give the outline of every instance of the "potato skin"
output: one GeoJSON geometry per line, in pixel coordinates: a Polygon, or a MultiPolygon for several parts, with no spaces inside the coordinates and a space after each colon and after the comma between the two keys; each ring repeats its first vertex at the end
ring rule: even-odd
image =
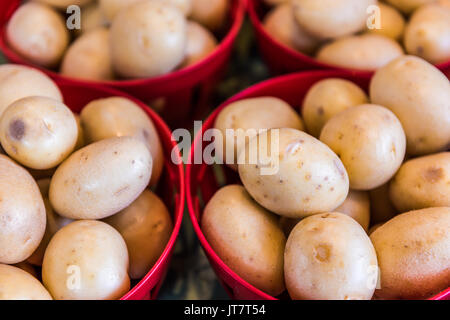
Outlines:
{"type": "Polygon", "coordinates": [[[376,297],[384,299],[420,299],[427,298],[450,286],[450,236],[450,207],[438,207],[412,211],[398,215],[374,231],[370,237],[377,253],[381,276],[381,289],[376,290],[376,297]]]}
{"type": "Polygon", "coordinates": [[[49,193],[49,198],[53,207],[61,216],[71,219],[101,219],[112,215],[122,210],[131,204],[147,186],[150,179],[152,167],[152,161],[150,153],[144,143],[131,137],[117,137],[96,142],[85,147],[72,154],[69,158],[58,167],[51,181],[49,193]]]}
{"type": "Polygon", "coordinates": [[[370,278],[374,277],[373,273],[377,265],[377,256],[368,236],[361,226],[353,219],[341,213],[322,213],[304,219],[294,227],[288,239],[285,252],[285,276],[287,289],[292,299],[335,300],[368,300],[372,298],[375,287],[370,286],[370,278]]]}
{"type": "Polygon", "coordinates": [[[329,119],[338,113],[350,107],[356,106],[361,104],[368,103],[368,98],[364,91],[358,86],[352,82],[344,79],[334,78],[328,78],[315,83],[308,91],[303,102],[302,113],[307,130],[307,132],[317,138],[318,138],[323,127],[329,119]]]}
{"type": "Polygon", "coordinates": [[[257,204],[242,186],[236,185],[228,185],[217,191],[205,207],[201,222],[203,232],[210,245],[223,261],[228,266],[241,277],[257,288],[271,295],[281,294],[285,289],[283,271],[283,255],[286,239],[278,223],[277,217],[257,204]]]}
{"type": "MultiPolygon", "coordinates": [[[[239,173],[242,181],[247,190],[257,202],[267,209],[280,215],[295,218],[299,218],[334,209],[343,203],[348,194],[349,184],[347,173],[341,161],[333,151],[320,141],[305,133],[294,129],[284,128],[278,130],[279,134],[279,155],[275,152],[269,152],[268,149],[273,142],[270,142],[273,128],[267,134],[261,134],[251,140],[246,147],[246,152],[242,152],[239,161],[239,173]],[[258,152],[269,157],[269,161],[273,164],[269,167],[265,166],[267,171],[263,172],[263,166],[257,156],[258,152]],[[258,159],[258,164],[253,164],[247,160],[258,159]]],[[[277,139],[275,135],[272,139],[277,139]]]]}
{"type": "Polygon", "coordinates": [[[131,205],[120,212],[104,220],[103,221],[114,227],[122,235],[127,245],[130,263],[129,270],[129,275],[131,279],[140,279],[150,270],[160,257],[170,238],[172,232],[173,226],[170,215],[165,205],[159,198],[159,197],[149,190],[145,190],[131,205]]]}
{"type": "Polygon", "coordinates": [[[407,153],[411,155],[423,155],[446,150],[450,144],[450,85],[448,79],[436,68],[421,58],[410,56],[403,56],[393,61],[376,72],[372,79],[370,86],[370,96],[372,103],[381,105],[391,110],[401,122],[407,138],[407,153]]]}
{"type": "Polygon", "coordinates": [[[56,233],[50,242],[45,253],[42,270],[43,283],[56,300],[106,300],[117,299],[124,295],[130,288],[130,281],[127,273],[128,265],[128,256],[126,244],[122,237],[114,228],[103,222],[91,220],[80,220],[67,225],[56,233]],[[68,284],[74,276],[73,285],[77,284],[76,277],[79,276],[79,288],[71,288],[68,284]]]}
{"type": "Polygon", "coordinates": [[[118,136],[131,136],[142,140],[148,147],[152,156],[153,162],[152,176],[150,183],[153,186],[157,184],[162,173],[164,165],[163,151],[160,139],[157,131],[153,123],[146,113],[137,105],[131,100],[121,97],[111,97],[92,101],[87,105],[83,109],[80,116],[85,138],[87,143],[97,142],[101,140],[118,136]]]}
{"type": "Polygon", "coordinates": [[[380,15],[381,29],[367,29],[367,33],[377,34],[391,38],[395,40],[400,40],[404,33],[406,23],[404,18],[400,12],[392,6],[380,2],[377,4],[380,9],[380,15]]]}
{"type": "Polygon", "coordinates": [[[405,134],[399,121],[391,111],[378,105],[367,104],[350,108],[338,114],[329,120],[322,130],[320,140],[331,148],[341,159],[348,173],[350,181],[350,188],[357,190],[369,190],[378,187],[390,180],[402,163],[405,155],[406,143],[405,134]]]}
{"type": "Polygon", "coordinates": [[[450,152],[444,152],[442,153],[416,158],[408,161],[403,164],[391,182],[390,187],[390,197],[395,207],[401,212],[432,207],[450,207],[450,152]]]}
{"type": "Polygon", "coordinates": [[[360,224],[366,232],[368,232],[370,221],[370,204],[369,193],[362,191],[350,190],[346,199],[339,207],[334,210],[335,212],[342,213],[352,218],[360,224]]]}
{"type": "Polygon", "coordinates": [[[0,141],[5,151],[14,159],[27,167],[38,170],[44,170],[53,168],[59,164],[73,151],[77,141],[78,135],[78,129],[75,117],[70,109],[65,105],[59,101],[45,97],[28,97],[19,100],[11,104],[4,112],[0,120],[0,141]]]}
{"type": "Polygon", "coordinates": [[[17,267],[3,264],[0,264],[0,300],[52,300],[52,297],[46,289],[37,279],[27,272],[17,267]]]}

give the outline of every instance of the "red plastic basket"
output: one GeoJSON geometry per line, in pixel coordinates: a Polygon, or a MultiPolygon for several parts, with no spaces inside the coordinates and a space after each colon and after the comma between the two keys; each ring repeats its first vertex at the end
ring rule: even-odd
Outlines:
{"type": "MultiPolygon", "coordinates": [[[[61,75],[53,70],[39,68],[51,77],[59,80],[63,79],[82,86],[87,84],[108,86],[128,93],[147,103],[164,97],[164,106],[160,111],[161,116],[172,126],[177,126],[191,119],[200,110],[207,108],[214,87],[220,79],[226,69],[234,43],[242,24],[245,13],[245,0],[231,0],[231,7],[228,31],[216,49],[207,57],[198,63],[162,76],[152,78],[128,80],[108,81],[97,82],[68,78],[61,75]]],[[[10,62],[31,65],[8,47],[5,28],[9,19],[20,4],[20,0],[0,0],[0,49],[10,62]]]]}
{"type": "Polygon", "coordinates": [[[104,98],[112,96],[122,96],[130,99],[140,106],[147,114],[154,124],[160,138],[164,153],[165,159],[164,169],[156,191],[168,208],[171,213],[174,226],[171,237],[162,254],[151,270],[121,299],[124,300],[142,300],[155,299],[162,284],[168,269],[175,243],[178,236],[182,221],[184,206],[184,177],[182,164],[176,165],[171,160],[172,150],[176,150],[174,153],[180,160],[181,158],[177,145],[172,139],[171,131],[160,117],[146,105],[140,101],[122,92],[109,88],[102,88],[97,85],[93,86],[76,84],[62,80],[56,80],[57,83],[63,95],[65,103],[69,106],[72,111],[79,113],[87,103],[95,99],[104,98]]]}
{"type": "MultiPolygon", "coordinates": [[[[260,0],[247,0],[247,9],[256,34],[257,39],[261,54],[271,70],[275,74],[282,74],[297,71],[319,69],[329,69],[351,71],[351,70],[338,67],[320,62],[312,57],[301,53],[284,45],[273,38],[265,29],[262,23],[262,18],[268,10],[266,5],[260,0]]],[[[450,61],[436,65],[446,76],[450,78],[450,61]]],[[[373,72],[352,70],[360,76],[369,77],[373,74],[373,72]]]]}
{"type": "MultiPolygon", "coordinates": [[[[271,79],[253,86],[232,97],[212,113],[204,123],[202,129],[196,136],[192,146],[189,158],[190,162],[186,168],[186,188],[189,213],[196,233],[213,268],[220,281],[230,296],[232,298],[241,300],[258,299],[272,300],[278,298],[284,298],[286,294],[276,297],[271,296],[254,287],[240,277],[223,262],[208,243],[200,227],[199,222],[204,206],[221,186],[218,177],[226,178],[224,184],[240,183],[238,174],[224,165],[215,167],[205,164],[194,164],[194,154],[203,154],[203,148],[211,142],[202,144],[203,132],[214,127],[214,123],[219,113],[231,103],[242,99],[263,96],[273,96],[284,100],[296,109],[300,109],[304,97],[311,86],[322,79],[336,77],[351,80],[366,91],[371,79],[351,72],[332,70],[320,70],[292,74],[271,79]]],[[[432,299],[436,300],[450,299],[450,288],[432,299]]]]}

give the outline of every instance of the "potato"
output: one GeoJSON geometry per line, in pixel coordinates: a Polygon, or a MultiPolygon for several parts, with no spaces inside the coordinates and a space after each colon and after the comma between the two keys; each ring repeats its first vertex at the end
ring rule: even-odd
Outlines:
{"type": "Polygon", "coordinates": [[[99,5],[96,1],[90,4],[81,8],[81,29],[75,31],[79,35],[88,32],[100,27],[107,27],[108,25],[105,17],[104,17],[99,5]]]}
{"type": "Polygon", "coordinates": [[[382,223],[378,223],[380,224],[376,224],[372,226],[369,230],[368,234],[369,236],[384,224],[382,223]]]}
{"type": "Polygon", "coordinates": [[[78,135],[77,123],[70,109],[60,101],[50,98],[37,96],[24,98],[16,101],[5,110],[0,120],[0,141],[5,151],[13,158],[22,164],[30,168],[40,170],[50,169],[56,166],[64,160],[74,149],[78,135]]]}
{"type": "Polygon", "coordinates": [[[154,77],[168,73],[175,69],[183,60],[186,44],[186,21],[181,12],[174,7],[160,1],[141,1],[127,7],[114,19],[110,31],[110,44],[112,61],[114,69],[120,76],[127,78],[135,78],[154,77]]]}
{"type": "Polygon", "coordinates": [[[336,38],[352,34],[363,30],[366,25],[368,15],[366,11],[369,6],[377,4],[377,0],[343,0],[339,1],[331,0],[293,0],[292,4],[295,17],[300,26],[307,32],[316,37],[325,39],[332,38],[336,38]]]}
{"type": "Polygon", "coordinates": [[[55,299],[60,300],[104,300],[117,299],[124,295],[130,288],[130,280],[127,273],[128,265],[128,256],[126,244],[122,237],[114,228],[103,222],[86,220],[82,220],[71,223],[57,232],[50,242],[45,253],[42,271],[43,283],[55,299]]]}
{"type": "Polygon", "coordinates": [[[217,254],[223,261],[228,266],[241,277],[255,287],[267,293],[275,296],[282,293],[285,289],[283,271],[283,255],[286,239],[278,224],[276,216],[264,209],[256,203],[242,186],[236,185],[228,185],[216,192],[205,207],[201,222],[202,230],[209,243],[217,254]]]}
{"type": "Polygon", "coordinates": [[[368,29],[367,32],[384,36],[397,40],[401,39],[403,35],[406,23],[404,18],[401,13],[397,11],[394,7],[380,2],[378,6],[380,10],[380,29],[375,28],[373,29],[368,29]]]}
{"type": "Polygon", "coordinates": [[[368,71],[375,70],[385,65],[396,58],[403,55],[403,49],[396,41],[384,36],[373,34],[363,34],[361,35],[349,36],[334,41],[322,47],[317,54],[318,61],[343,68],[354,69],[368,71]]]}
{"type": "Polygon", "coordinates": [[[60,61],[69,43],[69,34],[62,16],[47,6],[34,2],[28,2],[17,9],[12,16],[8,23],[6,30],[6,34],[8,42],[12,49],[29,61],[43,67],[55,67],[60,61]]]}
{"type": "Polygon", "coordinates": [[[217,46],[217,41],[213,34],[208,30],[199,24],[195,22],[189,21],[187,24],[187,44],[186,48],[185,57],[180,67],[183,68],[195,64],[200,61],[207,57],[210,53],[214,51],[217,46]]]}
{"type": "Polygon", "coordinates": [[[62,102],[63,100],[62,94],[56,84],[46,75],[42,72],[38,70],[25,66],[10,64],[6,64],[4,65],[0,65],[0,115],[2,115],[5,109],[12,103],[19,99],[31,96],[42,96],[52,98],[62,102]]]}
{"type": "Polygon", "coordinates": [[[360,224],[366,232],[368,232],[370,221],[370,204],[369,193],[362,191],[350,190],[347,197],[343,203],[333,211],[337,212],[342,213],[352,218],[360,224]]]}
{"type": "Polygon", "coordinates": [[[450,286],[450,207],[439,207],[419,210],[398,215],[378,228],[370,237],[377,253],[381,276],[381,289],[376,290],[376,297],[384,299],[418,299],[430,297],[450,286]]]}
{"type": "Polygon", "coordinates": [[[37,0],[37,1],[42,3],[47,4],[56,8],[60,9],[64,9],[64,10],[68,7],[72,5],[83,6],[93,1],[91,0],[37,0]]]}
{"type": "Polygon", "coordinates": [[[131,100],[121,97],[111,97],[92,101],[81,111],[81,123],[83,128],[86,141],[90,143],[117,136],[132,136],[141,140],[146,144],[151,153],[153,161],[153,166],[150,184],[153,186],[157,184],[161,175],[164,166],[164,162],[162,146],[154,124],[145,112],[131,100]]]}
{"type": "Polygon", "coordinates": [[[170,215],[164,203],[153,193],[149,190],[145,190],[131,205],[120,212],[104,220],[107,223],[115,228],[121,234],[125,241],[128,249],[130,263],[129,272],[130,279],[139,279],[143,277],[149,272],[160,257],[164,250],[170,238],[172,232],[173,226],[170,215]]]}
{"type": "Polygon", "coordinates": [[[377,256],[368,236],[361,226],[353,219],[341,213],[322,213],[302,220],[292,231],[286,244],[284,269],[287,289],[292,299],[335,300],[371,300],[375,288],[377,276],[377,256]]]}
{"type": "Polygon", "coordinates": [[[434,64],[438,64],[450,61],[450,7],[446,7],[438,4],[431,4],[422,7],[415,11],[410,20],[405,31],[404,42],[406,50],[409,54],[417,55],[434,64]]]}
{"type": "Polygon", "coordinates": [[[102,81],[113,80],[114,76],[111,60],[111,56],[109,48],[109,30],[105,28],[97,28],[91,31],[86,32],[74,41],[67,51],[62,61],[60,73],[63,75],[74,78],[98,81],[102,81]]]}
{"type": "Polygon", "coordinates": [[[76,119],[78,131],[78,136],[76,144],[74,150],[77,150],[85,146],[86,145],[85,140],[84,134],[84,130],[81,125],[81,122],[80,117],[78,114],[74,114],[75,119],[76,119]]]}
{"type": "Polygon", "coordinates": [[[348,175],[341,161],[331,149],[316,139],[303,132],[293,129],[284,128],[267,130],[267,134],[261,134],[251,140],[239,157],[239,174],[244,185],[253,198],[261,205],[267,209],[280,215],[293,218],[299,218],[326,211],[332,210],[341,205],[347,196],[349,188],[348,175]]]}
{"type": "Polygon", "coordinates": [[[240,153],[248,140],[256,136],[261,129],[284,128],[292,128],[300,130],[304,130],[303,121],[294,110],[292,107],[282,100],[274,97],[259,97],[257,98],[251,98],[242,100],[232,103],[220,112],[215,122],[215,128],[221,131],[224,139],[223,143],[223,147],[218,145],[217,148],[218,156],[227,164],[237,171],[237,160],[240,153]],[[227,130],[233,130],[229,135],[230,144],[226,142],[227,134],[227,130]]]}
{"type": "Polygon", "coordinates": [[[308,132],[315,137],[319,137],[322,129],[326,122],[332,117],[342,111],[350,107],[356,106],[361,104],[368,103],[368,97],[362,89],[352,82],[344,79],[334,78],[328,78],[317,82],[309,89],[304,99],[302,111],[305,124],[308,132]]]}
{"type": "Polygon", "coordinates": [[[387,221],[394,217],[398,212],[393,205],[390,199],[389,192],[389,182],[379,187],[369,191],[370,197],[370,201],[371,209],[370,207],[371,219],[371,224],[379,224],[387,221]]]}
{"type": "Polygon", "coordinates": [[[400,120],[407,137],[407,153],[411,155],[422,155],[446,150],[450,144],[450,84],[445,75],[432,65],[420,58],[412,56],[403,56],[393,61],[376,72],[370,84],[370,96],[372,103],[381,105],[390,109],[400,120]]]}
{"type": "Polygon", "coordinates": [[[287,2],[274,8],[265,16],[263,24],[266,31],[277,41],[290,48],[306,54],[313,54],[319,45],[320,41],[303,30],[296,21],[293,14],[292,6],[287,2]]]}
{"type": "Polygon", "coordinates": [[[214,32],[220,30],[225,24],[227,20],[230,4],[230,0],[191,0],[192,4],[191,11],[189,18],[201,24],[210,30],[214,32]]]}
{"type": "Polygon", "coordinates": [[[404,13],[409,14],[415,10],[416,9],[425,4],[431,3],[437,1],[435,0],[386,0],[388,3],[400,10],[404,13]]]}
{"type": "Polygon", "coordinates": [[[38,246],[44,234],[46,225],[45,208],[38,186],[29,173],[6,156],[0,154],[0,199],[0,223],[1,227],[0,238],[0,263],[13,264],[21,262],[28,258],[38,246]]]}
{"type": "Polygon", "coordinates": [[[390,197],[394,205],[400,212],[404,212],[416,209],[421,209],[431,207],[450,207],[450,152],[444,152],[442,153],[416,158],[408,161],[403,164],[391,182],[390,187],[390,197]]]}
{"type": "Polygon", "coordinates": [[[3,264],[0,264],[0,300],[52,300],[52,297],[42,284],[35,278],[27,272],[16,267],[3,264]]]}
{"type": "Polygon", "coordinates": [[[348,173],[350,182],[350,188],[357,190],[370,190],[380,186],[392,178],[402,163],[405,155],[406,145],[406,138],[400,122],[392,112],[380,106],[371,104],[366,104],[350,108],[336,115],[327,122],[320,135],[320,140],[331,148],[341,159],[348,173]]]}

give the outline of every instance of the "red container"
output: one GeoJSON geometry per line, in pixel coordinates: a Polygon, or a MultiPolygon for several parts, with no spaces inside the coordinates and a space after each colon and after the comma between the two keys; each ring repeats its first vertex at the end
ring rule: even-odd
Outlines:
{"type": "MultiPolygon", "coordinates": [[[[213,167],[204,163],[200,164],[194,164],[194,154],[203,154],[204,149],[210,142],[202,143],[203,132],[214,127],[214,123],[219,113],[231,103],[242,99],[263,96],[273,96],[284,100],[299,111],[304,97],[311,86],[320,80],[332,77],[344,78],[350,80],[367,90],[370,81],[367,77],[343,71],[334,70],[320,70],[292,74],[271,79],[253,86],[236,95],[227,101],[214,111],[204,123],[202,129],[196,136],[192,146],[189,158],[190,162],[186,168],[186,174],[187,200],[189,212],[195,231],[216,274],[231,298],[242,300],[259,299],[273,300],[277,298],[269,295],[256,288],[241,278],[223,262],[208,243],[201,229],[199,222],[204,206],[221,186],[234,183],[241,183],[238,174],[225,165],[213,167]],[[224,184],[219,181],[218,177],[225,178],[224,184]]],[[[432,299],[439,300],[450,299],[450,288],[432,299]]],[[[279,298],[287,296],[282,294],[279,298]]]]}
{"type": "MultiPolygon", "coordinates": [[[[259,47],[262,55],[269,67],[274,74],[282,74],[297,71],[319,69],[349,70],[320,62],[312,57],[308,56],[288,47],[274,39],[271,35],[267,33],[261,21],[264,16],[268,11],[268,7],[260,0],[247,0],[247,9],[256,34],[259,47]]],[[[450,61],[436,65],[450,79],[450,61]]],[[[362,71],[352,70],[361,76],[369,77],[374,73],[369,71],[362,71]]]]}
{"type": "MultiPolygon", "coordinates": [[[[163,97],[164,105],[159,111],[163,118],[171,125],[176,126],[194,117],[196,112],[207,107],[212,91],[226,69],[234,43],[242,24],[245,13],[245,0],[231,0],[230,18],[228,31],[214,52],[198,63],[162,76],[152,78],[128,80],[107,81],[97,82],[68,78],[61,75],[53,70],[39,68],[53,78],[59,80],[64,79],[78,85],[94,84],[112,87],[128,93],[147,103],[163,97]]],[[[20,4],[20,0],[0,0],[0,49],[10,62],[31,65],[9,48],[6,37],[6,23],[20,4]]]]}
{"type": "Polygon", "coordinates": [[[122,96],[130,99],[140,106],[147,114],[152,121],[159,135],[163,149],[165,158],[164,170],[159,182],[156,192],[161,198],[172,214],[172,219],[174,226],[171,237],[162,254],[151,270],[121,299],[124,300],[142,300],[155,299],[162,284],[168,269],[174,247],[182,222],[184,206],[184,185],[183,164],[177,165],[171,162],[171,156],[172,150],[176,150],[175,154],[181,159],[180,153],[176,144],[172,139],[171,131],[160,117],[146,105],[140,101],[122,92],[109,88],[102,88],[98,86],[86,86],[60,80],[55,83],[57,83],[63,95],[65,102],[73,112],[79,113],[86,104],[95,99],[104,98],[112,96],[122,96]]]}

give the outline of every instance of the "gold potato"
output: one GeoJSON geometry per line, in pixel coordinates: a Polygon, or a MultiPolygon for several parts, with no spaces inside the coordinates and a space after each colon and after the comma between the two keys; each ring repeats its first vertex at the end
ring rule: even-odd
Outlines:
{"type": "Polygon", "coordinates": [[[377,4],[380,10],[380,29],[376,28],[368,29],[367,32],[384,36],[397,40],[401,39],[404,33],[406,23],[404,18],[402,14],[393,7],[389,5],[380,2],[377,4]]]}
{"type": "Polygon", "coordinates": [[[94,2],[81,8],[81,30],[76,30],[76,34],[79,35],[93,30],[100,27],[107,27],[108,25],[105,17],[104,17],[99,5],[97,2],[94,2]]]}
{"type": "Polygon", "coordinates": [[[225,24],[227,20],[230,4],[230,0],[191,0],[192,4],[191,11],[189,17],[192,20],[197,22],[201,24],[213,32],[219,31],[225,24]]]}
{"type": "Polygon", "coordinates": [[[183,68],[195,64],[200,61],[207,57],[210,53],[214,51],[217,46],[217,40],[211,32],[201,25],[197,23],[192,21],[187,21],[187,44],[185,53],[185,57],[180,67],[183,68]]]}

